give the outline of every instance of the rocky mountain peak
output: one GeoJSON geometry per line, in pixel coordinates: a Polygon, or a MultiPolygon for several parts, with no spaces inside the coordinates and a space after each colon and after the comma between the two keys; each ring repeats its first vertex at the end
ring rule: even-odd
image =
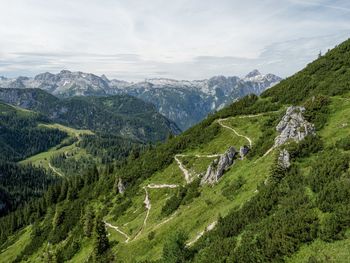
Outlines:
{"type": "Polygon", "coordinates": [[[246,75],[245,78],[251,78],[262,75],[259,70],[255,69],[253,70],[246,75]]]}
{"type": "Polygon", "coordinates": [[[110,82],[108,78],[107,79],[106,75],[102,74],[104,75],[101,75],[101,79],[108,83],[110,82]]]}
{"type": "Polygon", "coordinates": [[[67,74],[71,74],[72,72],[68,70],[61,70],[59,74],[63,74],[61,75],[67,74]]]}

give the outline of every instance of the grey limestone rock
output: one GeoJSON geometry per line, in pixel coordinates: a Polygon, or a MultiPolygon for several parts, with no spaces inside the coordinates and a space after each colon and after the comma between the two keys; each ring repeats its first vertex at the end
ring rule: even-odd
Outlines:
{"type": "Polygon", "coordinates": [[[217,159],[214,160],[209,166],[207,170],[205,175],[202,177],[201,184],[213,184],[217,182],[223,175],[226,170],[234,163],[235,156],[237,155],[237,152],[235,148],[231,146],[228,150],[217,159]]]}
{"type": "Polygon", "coordinates": [[[305,107],[296,106],[292,106],[287,109],[286,113],[276,127],[276,129],[280,134],[275,138],[275,142],[274,146],[277,147],[286,143],[287,141],[292,140],[298,142],[304,139],[307,135],[311,134],[315,134],[315,129],[314,125],[306,120],[303,115],[305,111],[305,107]]]}
{"type": "Polygon", "coordinates": [[[124,193],[126,188],[124,184],[123,183],[121,178],[119,178],[118,183],[118,191],[121,195],[122,194],[124,193]]]}
{"type": "Polygon", "coordinates": [[[240,147],[240,151],[239,151],[241,159],[243,159],[248,153],[250,149],[248,146],[245,145],[240,147]]]}
{"type": "Polygon", "coordinates": [[[280,151],[278,158],[278,165],[285,169],[289,168],[291,164],[290,161],[290,156],[289,152],[285,149],[284,149],[280,151]]]}

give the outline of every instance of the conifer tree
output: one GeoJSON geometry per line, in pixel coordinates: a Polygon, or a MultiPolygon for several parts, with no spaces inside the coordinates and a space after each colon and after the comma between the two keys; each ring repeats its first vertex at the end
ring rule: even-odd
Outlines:
{"type": "Polygon", "coordinates": [[[94,218],[95,216],[93,210],[89,207],[88,207],[84,216],[84,220],[83,218],[84,224],[84,232],[85,236],[90,237],[92,233],[94,225],[94,218]]]}
{"type": "Polygon", "coordinates": [[[109,246],[109,241],[107,235],[107,233],[104,222],[102,220],[101,216],[97,216],[95,220],[94,247],[94,255],[95,261],[99,261],[97,260],[108,250],[109,246]]]}

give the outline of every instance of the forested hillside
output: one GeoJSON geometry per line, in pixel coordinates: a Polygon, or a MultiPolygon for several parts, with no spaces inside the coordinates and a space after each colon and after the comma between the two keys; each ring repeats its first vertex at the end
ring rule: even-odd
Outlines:
{"type": "Polygon", "coordinates": [[[29,156],[45,151],[58,144],[66,138],[67,134],[61,130],[42,127],[37,126],[40,123],[47,123],[50,121],[45,117],[37,113],[17,108],[6,104],[0,103],[0,196],[0,215],[3,215],[16,208],[25,202],[35,197],[40,197],[50,184],[54,183],[56,179],[51,174],[44,170],[39,168],[35,168],[30,165],[22,166],[14,162],[24,159],[29,156]]]}
{"type": "MultiPolygon", "coordinates": [[[[350,124],[350,39],[310,64],[305,69],[263,93],[261,97],[249,95],[225,108],[178,136],[170,136],[166,142],[140,150],[136,147],[125,161],[109,165],[102,169],[93,167],[84,173],[70,177],[50,187],[43,196],[0,219],[1,244],[0,262],[248,262],[347,262],[350,256],[350,209],[349,204],[350,190],[350,124]]],[[[93,155],[94,143],[104,143],[107,139],[102,137],[97,141],[80,141],[93,155]]]]}
{"type": "Polygon", "coordinates": [[[38,112],[45,116],[52,121],[78,129],[87,129],[98,132],[107,134],[111,133],[143,142],[152,142],[164,140],[171,134],[177,134],[181,131],[174,122],[170,121],[156,111],[154,106],[139,99],[126,95],[119,95],[107,97],[75,97],[64,99],[59,99],[40,89],[0,89],[0,101],[38,112]]]}
{"type": "Polygon", "coordinates": [[[20,109],[0,102],[0,128],[0,159],[4,160],[17,161],[40,152],[47,150],[47,149],[60,143],[67,135],[67,134],[57,129],[49,129],[37,126],[40,123],[47,123],[50,121],[46,117],[37,113],[20,109]]]}

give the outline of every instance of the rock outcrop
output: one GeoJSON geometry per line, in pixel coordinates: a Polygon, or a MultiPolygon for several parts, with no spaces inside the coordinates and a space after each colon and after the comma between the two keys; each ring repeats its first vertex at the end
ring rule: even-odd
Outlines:
{"type": "Polygon", "coordinates": [[[118,183],[118,191],[121,195],[122,194],[124,193],[126,188],[124,184],[123,183],[121,178],[119,178],[118,183]]]}
{"type": "Polygon", "coordinates": [[[286,143],[287,141],[292,140],[298,142],[304,139],[307,135],[311,134],[315,134],[315,129],[314,125],[306,120],[303,115],[305,111],[305,107],[296,106],[292,106],[287,109],[286,113],[282,119],[276,127],[276,129],[280,134],[275,138],[275,142],[274,147],[277,147],[286,143]]]}
{"type": "Polygon", "coordinates": [[[239,153],[242,160],[246,155],[247,155],[250,149],[248,146],[244,145],[245,146],[241,146],[240,149],[239,153]]]}
{"type": "Polygon", "coordinates": [[[289,168],[291,164],[290,161],[290,156],[289,152],[285,149],[284,149],[280,151],[278,158],[278,165],[283,168],[285,169],[289,168]]]}
{"type": "Polygon", "coordinates": [[[237,151],[234,147],[230,147],[228,150],[217,159],[214,160],[209,166],[207,170],[205,175],[202,177],[201,184],[213,184],[217,182],[222,176],[227,169],[234,163],[235,156],[237,155],[237,151]]]}

